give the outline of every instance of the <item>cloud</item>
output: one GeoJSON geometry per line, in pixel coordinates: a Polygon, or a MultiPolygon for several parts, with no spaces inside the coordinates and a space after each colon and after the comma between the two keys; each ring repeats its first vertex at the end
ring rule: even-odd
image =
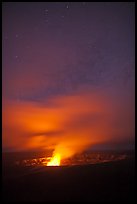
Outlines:
{"type": "Polygon", "coordinates": [[[80,90],[72,95],[55,97],[44,102],[25,102],[3,101],[3,125],[2,129],[3,133],[3,149],[9,148],[20,151],[24,150],[43,149],[43,151],[48,148],[60,153],[62,158],[69,157],[90,147],[102,144],[108,146],[109,143],[113,144],[134,140],[134,108],[132,100],[125,94],[115,94],[108,91],[104,92],[105,91],[93,90],[85,92],[80,90]]]}

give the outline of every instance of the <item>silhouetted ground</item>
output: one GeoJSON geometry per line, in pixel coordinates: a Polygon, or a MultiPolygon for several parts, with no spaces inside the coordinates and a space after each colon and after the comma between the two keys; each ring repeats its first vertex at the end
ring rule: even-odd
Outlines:
{"type": "Polygon", "coordinates": [[[8,168],[3,166],[3,201],[60,201],[64,202],[69,201],[91,201],[129,201],[131,202],[135,200],[134,183],[134,158],[124,160],[109,162],[108,163],[85,165],[81,166],[59,167],[41,167],[34,171],[28,167],[22,167],[12,166],[8,168]]]}

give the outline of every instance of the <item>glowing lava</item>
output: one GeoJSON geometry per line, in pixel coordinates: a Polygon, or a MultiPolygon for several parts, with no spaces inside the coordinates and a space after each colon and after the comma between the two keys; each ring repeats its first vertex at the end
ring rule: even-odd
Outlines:
{"type": "Polygon", "coordinates": [[[60,166],[60,155],[59,154],[55,154],[47,164],[47,166],[60,166]]]}

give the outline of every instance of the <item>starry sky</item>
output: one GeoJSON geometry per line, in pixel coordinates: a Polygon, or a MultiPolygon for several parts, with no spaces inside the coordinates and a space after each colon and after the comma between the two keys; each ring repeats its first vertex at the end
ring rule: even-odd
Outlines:
{"type": "Polygon", "coordinates": [[[134,76],[135,72],[135,19],[134,3],[107,2],[32,2],[8,2],[2,4],[2,88],[3,110],[3,149],[13,150],[17,149],[21,150],[24,149],[65,146],[67,144],[74,146],[74,149],[78,149],[76,146],[78,140],[83,141],[84,147],[80,148],[83,149],[88,146],[89,140],[91,145],[101,144],[107,148],[111,143],[116,147],[133,146],[134,142],[134,84],[135,80],[134,76]],[[73,135],[74,131],[76,136],[73,135]]]}

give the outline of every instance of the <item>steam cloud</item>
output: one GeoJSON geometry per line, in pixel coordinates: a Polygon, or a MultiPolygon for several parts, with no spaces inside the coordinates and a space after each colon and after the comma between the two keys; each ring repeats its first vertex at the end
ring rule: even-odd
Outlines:
{"type": "Polygon", "coordinates": [[[126,141],[130,143],[130,141],[134,140],[134,104],[130,102],[130,97],[123,93],[123,95],[116,95],[109,92],[103,92],[96,90],[91,90],[86,92],[82,91],[79,91],[68,96],[61,96],[55,97],[45,102],[26,102],[4,101],[3,110],[3,147],[21,151],[37,149],[41,150],[50,149],[54,149],[54,153],[60,153],[62,159],[83,151],[88,148],[98,144],[118,143],[126,141]]]}

